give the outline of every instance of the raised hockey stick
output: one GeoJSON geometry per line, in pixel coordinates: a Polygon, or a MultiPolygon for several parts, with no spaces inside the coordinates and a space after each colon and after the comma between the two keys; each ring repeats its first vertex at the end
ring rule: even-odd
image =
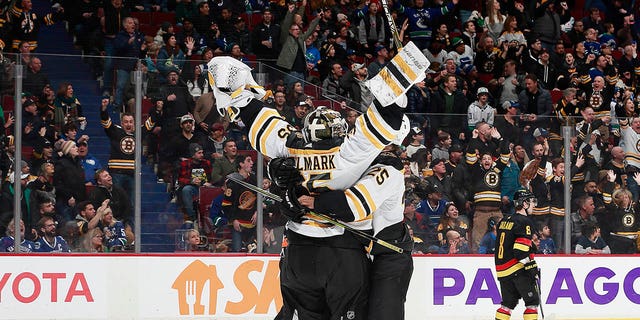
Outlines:
{"type": "Polygon", "coordinates": [[[392,16],[386,0],[382,0],[382,5],[389,24],[390,30],[392,34],[393,38],[395,44],[397,49],[399,50],[403,48],[402,42],[399,36],[398,30],[394,20],[393,21],[393,16],[392,16]]]}
{"type": "MultiPolygon", "coordinates": [[[[341,227],[350,232],[380,245],[398,253],[403,253],[403,249],[367,233],[354,228],[339,220],[333,218],[324,214],[313,212],[308,212],[309,215],[323,220],[336,226],[341,227]]],[[[261,194],[266,197],[274,200],[278,202],[283,202],[283,199],[279,196],[249,183],[231,176],[226,176],[231,180],[253,191],[261,194]]]]}

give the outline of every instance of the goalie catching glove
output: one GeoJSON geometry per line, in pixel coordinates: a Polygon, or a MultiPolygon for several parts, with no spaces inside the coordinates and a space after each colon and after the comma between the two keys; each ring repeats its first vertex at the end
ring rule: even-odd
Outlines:
{"type": "Polygon", "coordinates": [[[268,164],[268,174],[275,185],[282,189],[289,189],[289,187],[299,185],[303,180],[303,178],[296,166],[295,159],[293,158],[273,158],[268,164]]]}
{"type": "Polygon", "coordinates": [[[228,115],[231,121],[235,121],[238,117],[240,109],[246,106],[254,98],[261,100],[268,94],[263,88],[256,83],[251,74],[251,68],[239,60],[229,57],[214,57],[208,64],[208,79],[216,99],[216,107],[221,116],[228,115]]]}

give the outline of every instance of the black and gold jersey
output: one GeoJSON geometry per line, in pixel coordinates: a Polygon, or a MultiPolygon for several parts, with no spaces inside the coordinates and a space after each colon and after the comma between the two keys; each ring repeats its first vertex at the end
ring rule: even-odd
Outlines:
{"type": "Polygon", "coordinates": [[[495,253],[494,255],[497,275],[498,279],[507,278],[524,268],[524,264],[520,260],[527,258],[533,259],[533,254],[535,251],[535,247],[531,240],[535,229],[532,220],[527,216],[516,213],[502,219],[498,225],[497,232],[495,253]]]}

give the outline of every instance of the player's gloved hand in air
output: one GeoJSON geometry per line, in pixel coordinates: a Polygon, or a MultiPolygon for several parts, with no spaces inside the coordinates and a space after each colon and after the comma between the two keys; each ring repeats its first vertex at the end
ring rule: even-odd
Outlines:
{"type": "Polygon", "coordinates": [[[299,184],[303,181],[303,178],[296,166],[294,158],[273,158],[268,164],[268,173],[275,185],[282,189],[288,189],[292,186],[295,186],[299,184]]]}
{"type": "Polygon", "coordinates": [[[538,277],[539,273],[539,271],[537,263],[535,260],[531,260],[524,265],[524,271],[528,274],[534,279],[538,277]]]}
{"type": "Polygon", "coordinates": [[[283,198],[283,202],[281,202],[281,213],[288,217],[290,219],[295,222],[300,222],[303,215],[309,211],[309,209],[301,205],[298,200],[298,195],[297,195],[295,186],[292,186],[287,189],[283,198]]]}

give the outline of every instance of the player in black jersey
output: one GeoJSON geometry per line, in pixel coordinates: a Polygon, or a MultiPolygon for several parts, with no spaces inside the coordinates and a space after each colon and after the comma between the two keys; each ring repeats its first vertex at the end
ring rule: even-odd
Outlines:
{"type": "Polygon", "coordinates": [[[539,270],[533,256],[536,249],[532,239],[535,229],[533,222],[528,216],[538,202],[533,193],[527,190],[517,190],[514,196],[515,214],[503,218],[498,225],[495,255],[496,272],[500,285],[502,300],[500,308],[496,311],[495,320],[507,320],[511,318],[511,312],[517,305],[519,300],[523,298],[525,305],[524,320],[538,320],[538,306],[540,302],[539,293],[537,289],[537,280],[539,276],[539,270]]]}

